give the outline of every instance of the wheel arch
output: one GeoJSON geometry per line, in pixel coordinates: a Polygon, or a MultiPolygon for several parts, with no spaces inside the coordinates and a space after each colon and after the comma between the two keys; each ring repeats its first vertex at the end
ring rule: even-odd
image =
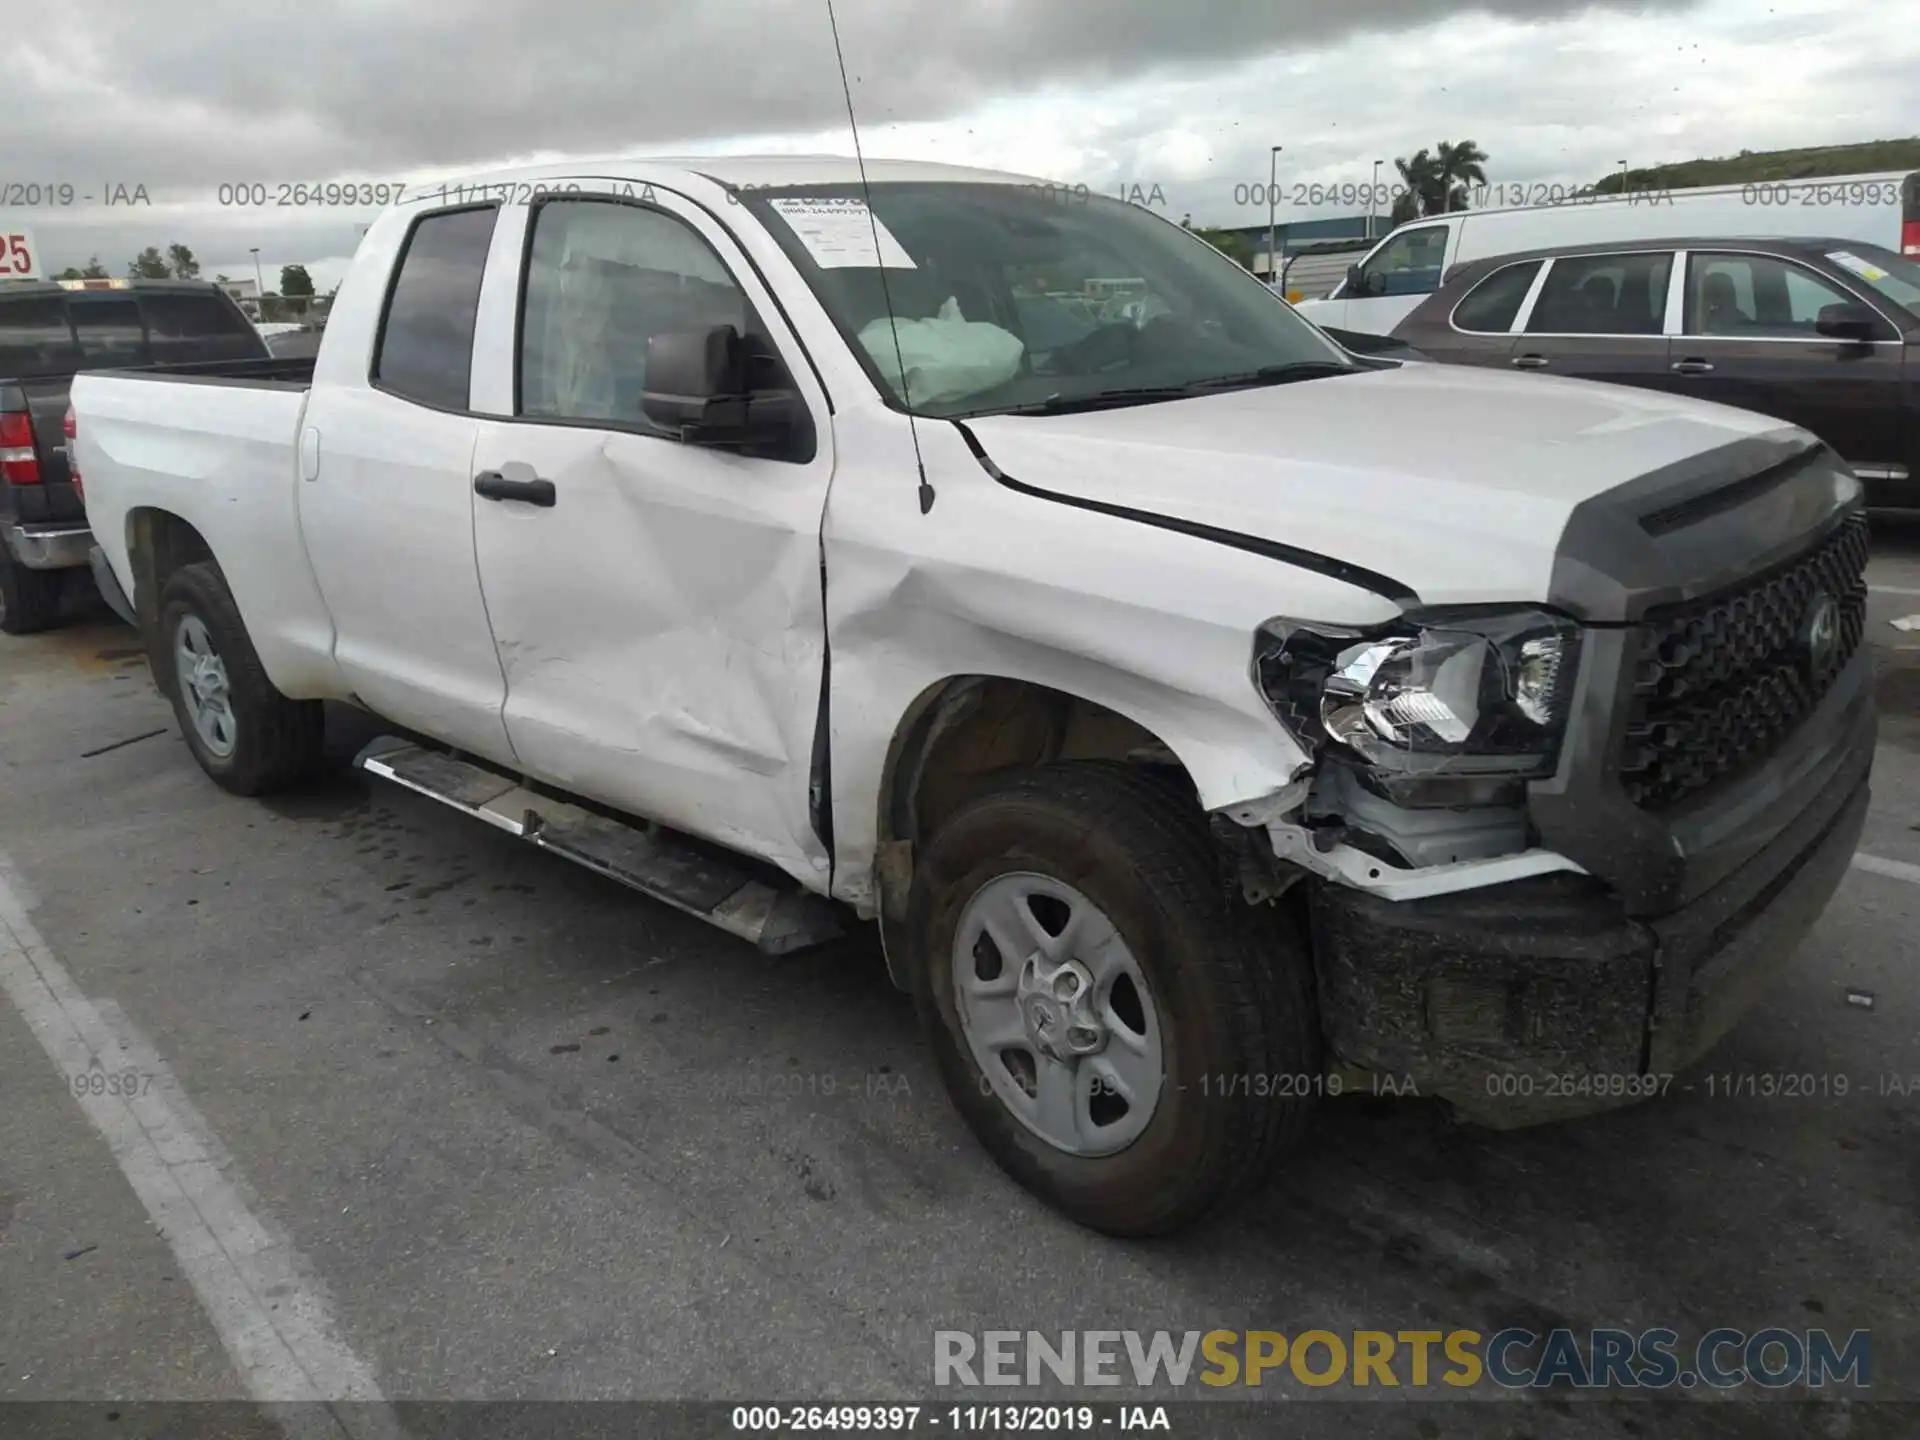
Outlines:
{"type": "Polygon", "coordinates": [[[130,597],[156,678],[167,672],[158,649],[162,642],[158,634],[160,595],[169,577],[183,566],[204,561],[218,562],[209,543],[196,527],[174,512],[161,507],[141,506],[128,510],[124,521],[126,553],[132,583],[130,597]]]}
{"type": "Polygon", "coordinates": [[[996,775],[1062,760],[1117,760],[1161,770],[1199,803],[1195,776],[1176,748],[1141,721],[1104,702],[1029,679],[1005,675],[975,673],[948,676],[925,687],[904,710],[894,729],[881,773],[875,819],[874,890],[889,971],[897,986],[910,989],[902,928],[916,847],[949,815],[996,775]]]}

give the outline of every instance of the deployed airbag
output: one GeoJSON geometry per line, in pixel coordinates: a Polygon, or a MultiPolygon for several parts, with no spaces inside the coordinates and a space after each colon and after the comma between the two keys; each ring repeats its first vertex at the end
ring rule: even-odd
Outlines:
{"type": "Polygon", "coordinates": [[[913,405],[945,402],[984,392],[1016,376],[1025,345],[1018,337],[994,323],[966,321],[955,298],[948,297],[936,317],[927,319],[879,318],[860,329],[858,339],[896,391],[913,405]]]}

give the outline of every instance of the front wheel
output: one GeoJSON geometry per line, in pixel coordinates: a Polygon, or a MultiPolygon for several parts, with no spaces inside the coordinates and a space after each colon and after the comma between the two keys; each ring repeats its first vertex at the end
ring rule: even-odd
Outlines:
{"type": "Polygon", "coordinates": [[[158,653],[164,670],[163,688],[171,700],[188,745],[207,774],[225,789],[241,795],[263,794],[298,782],[317,768],[322,752],[325,725],[319,702],[290,700],[279,692],[266,675],[219,569],[209,561],[184,566],[169,577],[161,592],[158,653]]]}
{"type": "Polygon", "coordinates": [[[1322,1071],[1308,954],[1297,932],[1278,911],[1250,909],[1222,883],[1203,818],[1188,797],[1140,769],[1073,763],[1017,774],[967,802],[938,829],[917,867],[910,912],[921,1014],[950,1094],[974,1134],[1017,1181],[1079,1222],[1109,1234],[1138,1237],[1178,1230],[1242,1192],[1303,1129],[1322,1071]]]}

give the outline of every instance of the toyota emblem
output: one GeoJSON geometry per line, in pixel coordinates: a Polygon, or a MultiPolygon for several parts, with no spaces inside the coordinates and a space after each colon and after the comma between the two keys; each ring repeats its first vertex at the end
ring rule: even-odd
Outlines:
{"type": "Polygon", "coordinates": [[[1801,646],[1809,674],[1817,678],[1830,668],[1837,654],[1840,640],[1840,613],[1838,603],[1829,593],[1821,592],[1815,595],[1809,605],[1801,629],[1801,646]]]}

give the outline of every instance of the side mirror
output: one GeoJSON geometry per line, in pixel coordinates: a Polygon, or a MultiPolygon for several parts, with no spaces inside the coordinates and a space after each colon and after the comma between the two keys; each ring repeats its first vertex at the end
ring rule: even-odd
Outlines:
{"type": "Polygon", "coordinates": [[[1346,296],[1355,296],[1364,294],[1365,277],[1361,266],[1356,263],[1348,267],[1341,293],[1346,296]]]}
{"type": "Polygon", "coordinates": [[[1868,307],[1857,302],[1843,302],[1822,307],[1817,316],[1815,328],[1819,334],[1841,340],[1859,342],[1871,342],[1883,328],[1878,316],[1868,307]]]}
{"type": "Polygon", "coordinates": [[[723,325],[700,330],[661,332],[648,337],[642,411],[649,421],[674,434],[684,443],[723,446],[766,446],[791,435],[798,398],[788,391],[752,390],[748,349],[735,326],[723,325]]]}

